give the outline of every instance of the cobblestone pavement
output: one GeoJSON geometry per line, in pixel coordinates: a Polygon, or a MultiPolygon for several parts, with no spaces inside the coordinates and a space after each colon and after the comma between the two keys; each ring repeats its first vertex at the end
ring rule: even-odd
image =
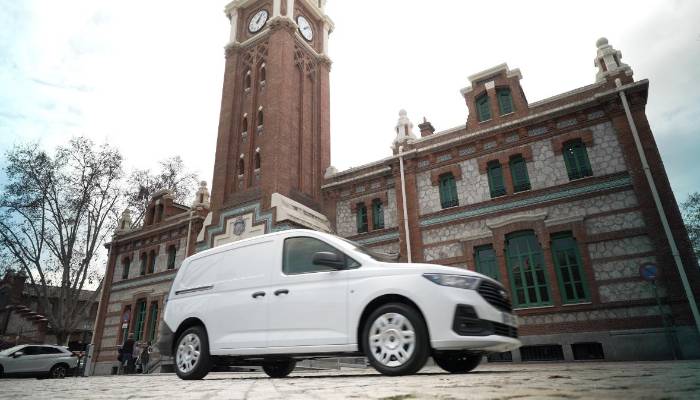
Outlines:
{"type": "Polygon", "coordinates": [[[101,399],[109,398],[162,399],[362,399],[402,400],[417,399],[519,399],[525,398],[546,399],[700,399],[700,362],[678,362],[592,363],[560,364],[487,364],[467,375],[449,375],[434,367],[426,368],[416,375],[404,377],[384,377],[369,369],[351,369],[295,372],[286,379],[270,379],[261,373],[212,373],[203,381],[183,381],[170,374],[72,378],[61,380],[7,379],[0,381],[0,398],[23,399],[101,399]]]}

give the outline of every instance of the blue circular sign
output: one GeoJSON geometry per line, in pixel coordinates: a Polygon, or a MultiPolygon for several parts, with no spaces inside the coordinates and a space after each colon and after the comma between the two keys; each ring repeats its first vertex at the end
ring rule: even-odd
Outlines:
{"type": "Polygon", "coordinates": [[[649,281],[653,281],[657,279],[658,275],[658,269],[656,265],[652,263],[645,263],[640,266],[639,270],[641,277],[645,280],[649,281]]]}

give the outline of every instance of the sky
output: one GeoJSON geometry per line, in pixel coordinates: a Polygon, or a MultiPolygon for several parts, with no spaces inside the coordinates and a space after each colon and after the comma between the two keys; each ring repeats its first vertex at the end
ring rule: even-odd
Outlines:
{"type": "MultiPolygon", "coordinates": [[[[389,156],[399,109],[405,108],[416,125],[425,116],[439,131],[465,124],[468,110],[458,90],[468,85],[468,76],[501,63],[521,69],[525,94],[530,103],[595,82],[595,40],[604,35],[623,55],[623,61],[633,68],[636,80],[650,79],[647,114],[678,201],[683,201],[689,193],[700,190],[700,163],[696,162],[700,144],[700,2],[693,0],[580,1],[354,0],[329,0],[325,9],[337,26],[330,38],[332,164],[342,170],[389,156]]],[[[222,11],[226,1],[100,0],[0,0],[0,155],[0,168],[6,151],[19,142],[36,141],[49,150],[73,136],[82,135],[117,146],[124,155],[127,168],[155,168],[159,160],[178,154],[203,179],[211,182],[223,78],[224,50],[230,26],[222,11]]]]}

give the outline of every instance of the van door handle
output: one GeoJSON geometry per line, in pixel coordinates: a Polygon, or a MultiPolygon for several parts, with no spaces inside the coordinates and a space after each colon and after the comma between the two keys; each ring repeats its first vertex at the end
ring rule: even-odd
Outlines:
{"type": "Polygon", "coordinates": [[[256,292],[252,294],[253,299],[254,298],[263,297],[267,294],[265,292],[259,291],[261,292],[256,292]]]}
{"type": "Polygon", "coordinates": [[[278,296],[284,294],[286,294],[285,295],[289,293],[289,290],[285,289],[279,289],[274,292],[275,295],[278,296]]]}

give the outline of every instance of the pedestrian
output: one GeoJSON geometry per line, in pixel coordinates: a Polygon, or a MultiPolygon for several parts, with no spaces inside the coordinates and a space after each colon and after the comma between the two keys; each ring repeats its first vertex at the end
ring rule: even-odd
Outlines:
{"type": "Polygon", "coordinates": [[[146,343],[146,344],[142,350],[140,356],[141,366],[143,374],[148,374],[149,372],[148,365],[149,367],[150,358],[150,354],[152,351],[151,343],[150,341],[146,343]]]}
{"type": "Polygon", "coordinates": [[[139,361],[139,357],[141,352],[141,343],[135,343],[133,350],[132,356],[134,364],[134,368],[132,372],[137,373],[140,371],[138,371],[136,363],[139,361]]]}
{"type": "Polygon", "coordinates": [[[133,353],[135,348],[135,344],[134,337],[133,333],[130,333],[127,339],[122,347],[122,352],[124,361],[126,365],[125,372],[127,374],[132,373],[134,368],[134,364],[133,353]]]}

